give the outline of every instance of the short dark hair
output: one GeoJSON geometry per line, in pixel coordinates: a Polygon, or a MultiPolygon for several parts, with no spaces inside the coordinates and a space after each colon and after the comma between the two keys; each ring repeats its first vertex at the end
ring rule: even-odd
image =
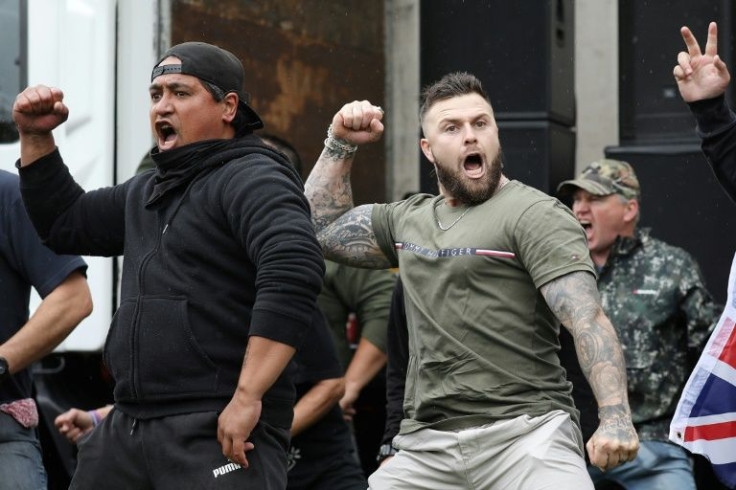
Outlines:
{"type": "Polygon", "coordinates": [[[482,86],[480,80],[472,74],[465,72],[453,72],[444,76],[438,81],[424,88],[421,95],[421,104],[419,114],[420,123],[422,122],[426,114],[433,105],[440,101],[459,96],[476,93],[490,103],[489,98],[482,86]]]}
{"type": "MultiPolygon", "coordinates": [[[[243,136],[252,132],[252,130],[247,126],[248,119],[241,109],[239,104],[238,109],[231,123],[235,129],[237,137],[243,136]]],[[[223,100],[226,94],[224,90],[216,85],[200,79],[200,81],[204,87],[212,96],[216,103],[223,100]]]]}

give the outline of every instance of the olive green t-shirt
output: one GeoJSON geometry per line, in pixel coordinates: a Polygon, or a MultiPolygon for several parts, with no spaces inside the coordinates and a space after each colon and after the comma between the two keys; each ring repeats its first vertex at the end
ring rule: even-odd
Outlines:
{"type": "Polygon", "coordinates": [[[399,269],[405,292],[409,342],[409,359],[404,402],[405,418],[401,426],[401,434],[426,427],[442,430],[459,430],[522,415],[539,416],[556,409],[566,410],[577,421],[569,384],[559,361],[559,324],[538,289],[546,283],[574,271],[587,271],[595,275],[583,229],[568,208],[552,197],[516,181],[511,181],[486,202],[472,207],[447,207],[442,196],[417,195],[397,203],[373,205],[372,225],[381,249],[399,269]],[[445,230],[437,225],[438,217],[445,230]]]}
{"type": "Polygon", "coordinates": [[[385,354],[386,348],[386,337],[391,300],[396,278],[395,274],[389,270],[373,270],[353,267],[326,260],[326,268],[322,290],[317,299],[318,305],[326,316],[335,341],[341,365],[346,371],[354,352],[349,343],[346,334],[346,323],[351,312],[356,315],[360,331],[360,338],[365,338],[385,354]]]}

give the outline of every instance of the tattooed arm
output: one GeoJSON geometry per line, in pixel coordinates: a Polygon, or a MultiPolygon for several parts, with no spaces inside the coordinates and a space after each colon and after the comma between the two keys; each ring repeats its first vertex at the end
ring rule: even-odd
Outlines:
{"type": "Polygon", "coordinates": [[[354,266],[369,268],[387,268],[392,266],[380,249],[371,225],[372,204],[354,208],[350,176],[355,151],[358,145],[379,140],[383,131],[382,110],[366,101],[355,101],[344,106],[333,118],[330,133],[321,154],[305,184],[305,193],[310,203],[316,233],[326,258],[354,266]]]}
{"type": "Polygon", "coordinates": [[[580,365],[598,401],[600,425],[586,445],[591,463],[604,471],[635,458],[639,447],[638,438],[632,423],[628,400],[625,364],[620,344],[612,324],[603,311],[594,277],[586,272],[573,272],[547,283],[540,290],[551,310],[573,336],[580,365]]]}
{"type": "Polygon", "coordinates": [[[347,212],[325,228],[317,231],[317,238],[321,245],[326,258],[338,262],[358,267],[378,269],[390,268],[391,264],[380,248],[371,225],[371,217],[373,205],[362,205],[347,212]]]}

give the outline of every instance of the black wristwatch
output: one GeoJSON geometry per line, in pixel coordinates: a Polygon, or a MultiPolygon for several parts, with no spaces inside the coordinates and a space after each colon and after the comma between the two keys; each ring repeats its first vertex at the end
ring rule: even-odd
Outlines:
{"type": "Polygon", "coordinates": [[[379,447],[378,454],[376,458],[377,463],[379,464],[389,457],[393,456],[398,453],[398,449],[397,449],[390,444],[384,444],[379,447]]]}
{"type": "Polygon", "coordinates": [[[10,377],[10,373],[9,366],[7,361],[4,357],[0,357],[0,385],[8,378],[10,377]]]}

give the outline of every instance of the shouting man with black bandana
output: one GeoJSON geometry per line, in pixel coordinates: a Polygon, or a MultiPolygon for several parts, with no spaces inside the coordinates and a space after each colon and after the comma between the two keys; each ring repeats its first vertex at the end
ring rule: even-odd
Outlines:
{"type": "Polygon", "coordinates": [[[234,54],[212,45],[189,42],[172,47],[154,66],[150,88],[150,122],[158,146],[150,153],[157,167],[114,187],[84,193],[63,163],[51,132],[68,118],[60,89],[41,86],[27,88],[17,97],[13,116],[20,133],[21,157],[18,163],[24,200],[40,237],[55,251],[107,256],[124,255],[120,308],[115,314],[106,345],[104,358],[115,379],[115,408],[80,446],[78,465],[71,488],[97,489],[240,488],[281,489],[286,486],[286,457],[294,396],[293,384],[283,370],[313,322],[324,266],[299,176],[281,154],[264,145],[251,131],[264,126],[243,92],[244,69],[234,54]]]}

